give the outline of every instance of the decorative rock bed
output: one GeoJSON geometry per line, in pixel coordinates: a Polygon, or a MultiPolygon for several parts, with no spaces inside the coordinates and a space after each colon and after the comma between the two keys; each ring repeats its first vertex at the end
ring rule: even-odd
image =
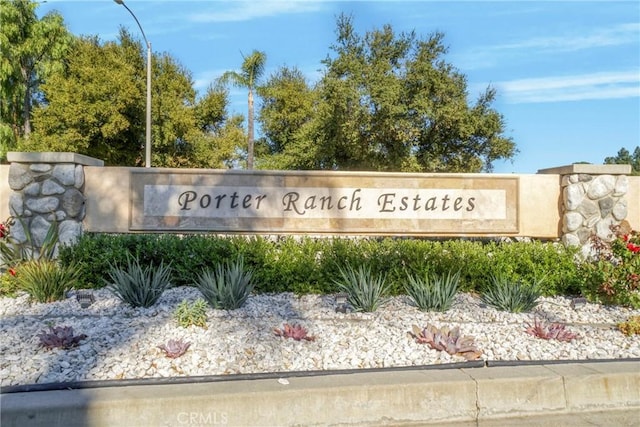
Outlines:
{"type": "Polygon", "coordinates": [[[531,313],[517,314],[502,312],[483,305],[477,296],[459,293],[452,308],[445,313],[422,312],[409,305],[404,297],[395,297],[375,313],[337,313],[334,296],[284,294],[251,296],[241,309],[231,311],[207,309],[207,329],[194,326],[181,328],[172,315],[181,300],[195,301],[201,294],[194,288],[183,287],[167,290],[157,304],[150,308],[132,308],[119,300],[106,289],[93,291],[97,301],[83,310],[74,297],[51,304],[30,304],[26,293],[14,298],[0,298],[1,340],[0,378],[2,386],[53,382],[274,372],[372,368],[441,364],[464,361],[463,357],[446,354],[417,343],[406,334],[414,325],[459,326],[463,334],[473,336],[483,359],[501,361],[611,359],[640,357],[640,336],[624,336],[615,325],[633,315],[640,315],[640,310],[586,303],[572,308],[570,299],[561,297],[541,298],[538,307],[531,313]],[[66,350],[57,348],[49,350],[41,346],[38,335],[49,326],[72,326],[75,334],[87,334],[77,347],[66,350]],[[570,342],[541,339],[525,333],[526,324],[534,322],[534,316],[545,321],[565,323],[568,329],[578,334],[578,338],[570,342]],[[285,322],[305,326],[316,341],[297,341],[276,336],[272,328],[280,328],[285,322]],[[191,343],[189,350],[178,359],[167,358],[157,346],[178,337],[191,343]]]}

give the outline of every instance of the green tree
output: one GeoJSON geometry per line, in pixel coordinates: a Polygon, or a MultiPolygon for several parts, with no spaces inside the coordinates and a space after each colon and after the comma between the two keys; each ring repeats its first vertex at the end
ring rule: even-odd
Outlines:
{"type": "MultiPolygon", "coordinates": [[[[425,39],[418,38],[415,32],[395,34],[390,24],[359,36],[355,31],[350,17],[341,14],[337,21],[337,42],[330,47],[334,54],[323,61],[325,68],[322,78],[316,87],[312,111],[308,117],[312,121],[296,134],[298,144],[281,146],[279,141],[287,141],[288,133],[267,124],[267,130],[276,132],[267,135],[272,146],[281,149],[279,155],[300,154],[300,146],[315,157],[311,163],[305,159],[304,165],[322,169],[440,172],[469,172],[490,171],[495,160],[512,157],[515,153],[515,145],[511,138],[504,136],[504,118],[491,106],[495,98],[495,90],[487,88],[474,103],[469,104],[466,77],[443,59],[448,50],[443,44],[443,34],[436,33],[425,39]]],[[[278,109],[283,114],[289,111],[287,105],[293,98],[282,83],[279,90],[270,92],[281,97],[278,102],[267,99],[267,107],[278,109]]],[[[263,118],[276,115],[271,111],[267,111],[263,118]]]]}
{"type": "Polygon", "coordinates": [[[243,56],[243,61],[240,72],[232,71],[225,72],[219,80],[223,83],[231,82],[237,86],[248,89],[248,108],[247,131],[247,169],[253,169],[254,161],[254,92],[263,73],[266,61],[266,53],[255,50],[248,56],[243,56]]]}
{"type": "Polygon", "coordinates": [[[42,87],[46,102],[34,109],[34,121],[36,128],[33,137],[22,144],[22,149],[36,151],[71,151],[88,155],[104,160],[108,165],[140,165],[142,158],[144,123],[144,61],[138,59],[138,47],[126,32],[121,31],[120,37],[121,43],[110,42],[102,44],[97,37],[83,37],[76,40],[67,58],[65,70],[52,75],[42,87]]]}
{"type": "MultiPolygon", "coordinates": [[[[38,127],[32,138],[22,144],[25,150],[72,151],[103,159],[109,165],[142,166],[145,139],[146,83],[145,52],[141,43],[133,39],[128,32],[121,30],[118,42],[101,43],[96,37],[85,37],[77,39],[67,60],[64,71],[53,75],[42,87],[46,102],[34,110],[34,121],[38,127]]],[[[245,142],[237,139],[242,130],[238,119],[226,120],[227,94],[223,89],[208,92],[201,99],[197,99],[190,73],[168,54],[154,54],[152,61],[152,164],[159,167],[224,167],[233,161],[236,149],[228,145],[245,142]]]]}
{"type": "Polygon", "coordinates": [[[260,167],[271,169],[312,169],[315,165],[315,144],[308,143],[312,140],[309,133],[316,101],[316,93],[307,83],[301,71],[296,68],[282,67],[271,76],[264,85],[258,88],[258,93],[262,100],[262,104],[258,117],[264,137],[260,141],[260,146],[264,147],[264,154],[259,163],[260,167]]]}
{"type": "Polygon", "coordinates": [[[640,146],[636,146],[632,154],[624,147],[620,149],[615,157],[607,157],[603,160],[605,164],[628,164],[632,166],[632,175],[640,175],[640,146]]]}
{"type": "Polygon", "coordinates": [[[33,105],[37,105],[40,95],[39,86],[50,74],[62,66],[61,58],[65,55],[72,38],[64,25],[63,19],[58,13],[52,12],[38,20],[35,11],[38,3],[25,0],[0,0],[0,160],[5,159],[7,151],[14,149],[20,138],[29,138],[32,131],[31,114],[33,105]]]}
{"type": "Polygon", "coordinates": [[[196,161],[192,167],[215,168],[230,168],[236,166],[240,160],[240,147],[246,146],[246,137],[242,125],[243,119],[242,115],[234,115],[229,117],[227,112],[229,104],[228,91],[220,85],[210,85],[204,95],[197,101],[195,111],[197,128],[201,131],[202,137],[196,139],[194,145],[196,161]]]}

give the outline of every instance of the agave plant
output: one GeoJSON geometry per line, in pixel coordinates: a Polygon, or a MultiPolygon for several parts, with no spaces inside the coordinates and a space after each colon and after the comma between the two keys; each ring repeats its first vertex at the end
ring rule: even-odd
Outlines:
{"type": "Polygon", "coordinates": [[[449,273],[445,276],[426,273],[423,277],[415,277],[411,275],[407,275],[407,281],[405,288],[412,303],[421,310],[426,311],[433,310],[443,312],[447,310],[451,307],[459,286],[460,273],[459,271],[453,274],[449,273]]]}
{"type": "Polygon", "coordinates": [[[285,322],[282,329],[274,328],[275,335],[280,336],[286,338],[291,338],[297,341],[305,340],[310,341],[314,341],[316,337],[308,335],[307,329],[300,325],[296,324],[292,326],[285,322]]]}
{"type": "Polygon", "coordinates": [[[187,351],[191,344],[190,342],[186,342],[181,339],[173,340],[175,339],[169,339],[166,344],[161,344],[157,346],[160,349],[165,353],[166,357],[173,358],[177,358],[184,354],[187,351]]]}
{"type": "Polygon", "coordinates": [[[408,332],[409,336],[415,339],[417,343],[423,344],[427,344],[433,349],[440,351],[445,351],[449,354],[454,355],[459,355],[463,357],[467,360],[476,360],[481,356],[482,352],[476,348],[473,337],[469,336],[462,336],[458,327],[451,329],[447,327],[438,328],[433,325],[429,324],[421,330],[418,326],[413,325],[412,332],[408,332]]]}
{"type": "Polygon", "coordinates": [[[340,268],[341,280],[333,280],[339,289],[348,294],[348,302],[356,311],[373,312],[389,299],[385,296],[389,294],[390,286],[386,282],[386,276],[373,276],[370,267],[360,266],[357,270],[348,265],[345,269],[340,268]]]}
{"type": "Polygon", "coordinates": [[[108,289],[112,291],[118,298],[127,303],[133,307],[142,307],[146,308],[155,304],[161,296],[163,292],[171,286],[171,270],[170,266],[166,266],[162,263],[156,267],[152,266],[142,267],[137,259],[128,258],[126,268],[122,268],[118,266],[111,266],[109,273],[109,280],[105,280],[108,289]]]}
{"type": "Polygon", "coordinates": [[[88,337],[84,334],[74,335],[73,328],[69,326],[60,327],[62,326],[51,327],[50,325],[49,331],[44,331],[39,334],[40,344],[48,349],[57,348],[67,349],[78,346],[80,341],[88,337]]]}
{"type": "Polygon", "coordinates": [[[491,277],[491,285],[485,289],[481,296],[482,301],[488,305],[502,311],[509,311],[514,313],[527,312],[536,307],[538,298],[541,294],[540,287],[543,279],[537,279],[534,283],[530,284],[519,281],[513,281],[502,275],[495,275],[491,277]]]}
{"type": "Polygon", "coordinates": [[[546,324],[534,317],[534,325],[526,324],[525,332],[539,338],[548,340],[552,339],[560,341],[569,342],[578,337],[576,334],[566,329],[566,325],[558,323],[554,323],[546,324]]]}
{"type": "Polygon", "coordinates": [[[240,308],[245,302],[254,288],[253,272],[249,269],[245,268],[243,260],[241,257],[233,262],[227,262],[218,264],[213,271],[207,270],[203,271],[198,277],[196,285],[207,302],[214,308],[231,310],[240,308]]]}

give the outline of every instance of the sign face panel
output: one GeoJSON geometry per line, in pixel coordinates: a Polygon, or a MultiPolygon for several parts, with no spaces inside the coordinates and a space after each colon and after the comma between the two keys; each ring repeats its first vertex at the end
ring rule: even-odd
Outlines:
{"type": "Polygon", "coordinates": [[[201,231],[233,233],[292,234],[443,235],[479,235],[513,233],[518,232],[518,178],[492,177],[485,175],[318,172],[230,171],[213,171],[191,170],[185,171],[151,170],[131,172],[131,208],[130,229],[144,231],[201,231]]]}

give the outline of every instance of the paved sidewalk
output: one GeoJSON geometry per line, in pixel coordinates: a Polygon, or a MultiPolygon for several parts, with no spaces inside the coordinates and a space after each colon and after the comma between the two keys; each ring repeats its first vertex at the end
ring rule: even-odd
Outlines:
{"type": "Polygon", "coordinates": [[[0,396],[1,423],[3,427],[12,426],[189,426],[218,425],[241,426],[314,426],[339,425],[380,426],[395,425],[498,426],[612,426],[640,426],[640,361],[616,361],[612,362],[482,367],[473,368],[390,370],[314,376],[233,380],[208,382],[202,380],[173,384],[124,385],[120,386],[6,393],[0,396]]]}

